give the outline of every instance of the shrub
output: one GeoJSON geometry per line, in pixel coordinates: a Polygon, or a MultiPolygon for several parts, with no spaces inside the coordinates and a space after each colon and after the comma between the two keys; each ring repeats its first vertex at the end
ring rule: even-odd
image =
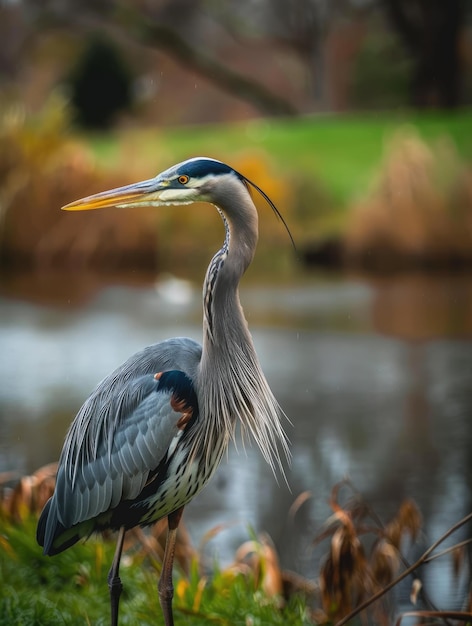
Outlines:
{"type": "Polygon", "coordinates": [[[83,52],[72,71],[68,80],[71,90],[71,102],[77,116],[77,122],[85,128],[102,129],[109,128],[116,120],[116,115],[130,107],[132,102],[131,89],[131,74],[117,48],[101,34],[93,36],[87,41],[83,52]]]}

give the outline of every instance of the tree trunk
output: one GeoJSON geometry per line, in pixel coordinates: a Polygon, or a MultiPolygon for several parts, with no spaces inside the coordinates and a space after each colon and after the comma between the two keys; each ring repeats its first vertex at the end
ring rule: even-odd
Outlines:
{"type": "Polygon", "coordinates": [[[414,58],[415,66],[411,82],[411,100],[413,105],[420,108],[453,108],[461,105],[462,89],[462,66],[459,51],[459,40],[465,5],[463,0],[385,0],[388,14],[395,28],[414,58]]]}

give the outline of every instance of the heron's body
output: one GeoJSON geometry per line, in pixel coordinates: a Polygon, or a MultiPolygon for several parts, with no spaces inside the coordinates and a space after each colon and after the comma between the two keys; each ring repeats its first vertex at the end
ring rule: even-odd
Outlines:
{"type": "MultiPolygon", "coordinates": [[[[193,430],[199,427],[198,401],[192,383],[201,358],[201,346],[190,339],[176,338],[152,345],[134,355],[100,383],[83,406],[72,425],[66,440],[58,472],[55,498],[51,499],[41,518],[38,532],[46,554],[54,555],[94,531],[150,524],[186,504],[207,482],[211,473],[198,466],[203,462],[200,453],[190,463],[185,453],[193,430]],[[184,429],[178,429],[177,422],[185,411],[192,414],[184,429]],[[176,373],[170,380],[156,380],[154,373],[163,371],[176,373]],[[182,412],[171,410],[172,397],[185,403],[182,412]],[[102,432],[91,425],[91,417],[102,415],[102,432]],[[121,394],[114,394],[115,387],[123,390],[121,394]]],[[[222,440],[215,449],[215,456],[211,461],[211,469],[215,470],[224,447],[222,440]]]]}
{"type": "Polygon", "coordinates": [[[223,245],[210,262],[203,287],[203,346],[189,339],[176,338],[150,346],[133,356],[99,384],[78,413],[67,435],[59,463],[55,493],[45,507],[39,520],[37,537],[46,554],[54,555],[95,531],[109,528],[120,531],[117,550],[109,580],[112,598],[112,623],[117,624],[120,587],[118,569],[125,530],[138,525],[147,525],[169,515],[169,547],[159,588],[166,624],[173,624],[170,601],[172,596],[171,573],[175,533],[182,509],[206,484],[217,467],[234,431],[236,420],[253,435],[270,465],[281,464],[277,444],[287,452],[286,441],[279,419],[281,412],[262,372],[239,300],[238,289],[239,280],[253,258],[258,236],[257,212],[248,192],[248,180],[223,163],[201,158],[183,162],[151,180],[95,195],[67,206],[71,209],[96,208],[109,205],[166,204],[187,204],[201,199],[217,205],[223,219],[226,235],[223,245]]]}

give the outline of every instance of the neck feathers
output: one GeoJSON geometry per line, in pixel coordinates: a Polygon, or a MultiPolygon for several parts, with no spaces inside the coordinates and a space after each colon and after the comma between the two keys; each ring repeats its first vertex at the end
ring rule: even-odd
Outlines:
{"type": "Polygon", "coordinates": [[[204,285],[204,327],[203,350],[199,373],[200,382],[198,386],[200,411],[205,422],[204,437],[215,444],[223,438],[226,442],[233,436],[236,419],[240,419],[243,434],[248,431],[255,439],[265,458],[274,470],[276,466],[282,467],[278,444],[280,443],[285,456],[289,456],[287,439],[280,423],[282,412],[270,389],[259,363],[239,299],[238,287],[240,279],[252,260],[257,242],[257,212],[246,189],[238,182],[238,190],[240,199],[239,210],[227,210],[221,201],[219,205],[226,232],[225,242],[210,262],[204,285]]]}

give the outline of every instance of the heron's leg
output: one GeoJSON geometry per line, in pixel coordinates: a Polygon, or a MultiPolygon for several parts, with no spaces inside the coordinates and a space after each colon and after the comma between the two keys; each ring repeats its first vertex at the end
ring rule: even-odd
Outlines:
{"type": "Polygon", "coordinates": [[[162,568],[161,574],[158,585],[159,598],[164,617],[165,626],[174,626],[172,607],[173,589],[172,576],[173,564],[178,527],[183,511],[184,506],[168,516],[168,531],[162,568]]]}
{"type": "Polygon", "coordinates": [[[123,587],[119,574],[119,570],[120,562],[126,530],[125,527],[121,527],[118,534],[117,543],[113,560],[108,576],[108,584],[110,593],[111,615],[111,626],[118,626],[118,619],[119,603],[120,597],[123,587]]]}

